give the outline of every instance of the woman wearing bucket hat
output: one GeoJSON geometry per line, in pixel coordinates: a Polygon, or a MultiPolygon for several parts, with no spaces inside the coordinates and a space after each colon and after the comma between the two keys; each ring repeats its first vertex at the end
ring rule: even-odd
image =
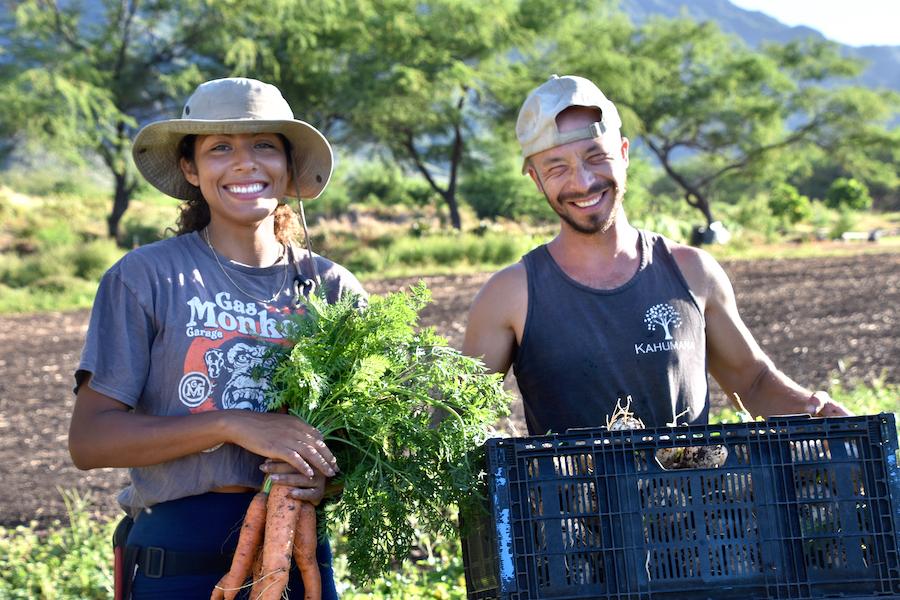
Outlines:
{"type": "MultiPolygon", "coordinates": [[[[151,123],[136,135],[133,150],[134,161],[146,180],[165,193],[184,201],[175,237],[131,251],[105,274],[100,284],[76,378],[76,402],[68,435],[71,455],[78,468],[129,467],[131,480],[118,499],[134,522],[125,546],[135,558],[132,598],[206,598],[229,565],[241,519],[265,472],[276,473],[298,498],[319,502],[326,478],[335,474],[338,465],[317,431],[291,415],[264,413],[267,380],[255,377],[256,367],[270,359],[266,349],[282,340],[279,323],[299,306],[298,299],[320,285],[331,302],[349,292],[366,298],[358,281],[345,269],[309,250],[301,251],[291,242],[298,222],[283,197],[316,198],[331,176],[332,154],[328,142],[314,127],[296,118],[276,87],[251,79],[231,78],[202,83],[187,101],[181,118],[151,123]]],[[[327,542],[318,548],[324,598],[336,597],[327,542]]],[[[291,573],[291,597],[303,597],[299,575],[291,573]]]]}

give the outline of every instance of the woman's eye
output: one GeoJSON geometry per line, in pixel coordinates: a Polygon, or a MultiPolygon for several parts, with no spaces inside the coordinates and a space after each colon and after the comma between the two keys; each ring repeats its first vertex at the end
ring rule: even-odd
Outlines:
{"type": "Polygon", "coordinates": [[[216,152],[226,151],[230,148],[228,144],[222,143],[215,145],[211,147],[211,151],[216,152]]]}

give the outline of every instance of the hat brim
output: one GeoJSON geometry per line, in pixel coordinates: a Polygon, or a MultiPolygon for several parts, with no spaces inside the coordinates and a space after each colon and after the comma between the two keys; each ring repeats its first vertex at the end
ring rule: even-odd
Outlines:
{"type": "MultiPolygon", "coordinates": [[[[145,179],[160,191],[179,199],[187,199],[196,193],[196,188],[185,179],[181,169],[178,148],[180,140],[187,135],[235,134],[256,133],[279,133],[289,140],[292,150],[293,172],[297,174],[300,198],[313,199],[321,194],[331,177],[333,165],[333,154],[327,139],[314,127],[305,122],[297,120],[267,120],[255,119],[209,120],[173,119],[149,124],[136,134],[132,148],[132,154],[136,166],[145,179]]],[[[285,193],[291,197],[297,197],[296,187],[292,186],[285,193]]]]}

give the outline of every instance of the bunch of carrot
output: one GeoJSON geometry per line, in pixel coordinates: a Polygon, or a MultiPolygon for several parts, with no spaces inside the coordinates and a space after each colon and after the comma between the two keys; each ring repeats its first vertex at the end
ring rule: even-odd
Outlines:
{"type": "Polygon", "coordinates": [[[214,587],[210,600],[233,600],[246,585],[248,578],[252,577],[251,600],[278,600],[287,586],[292,556],[300,572],[304,586],[304,600],[318,600],[321,596],[321,581],[316,557],[317,535],[315,507],[311,503],[295,499],[290,495],[291,487],[283,485],[272,485],[268,479],[263,490],[256,494],[247,509],[230,569],[214,587]]]}
{"type": "MultiPolygon", "coordinates": [[[[448,505],[462,506],[478,493],[479,463],[470,460],[470,452],[482,443],[489,429],[507,409],[510,400],[498,375],[489,374],[481,361],[462,355],[431,329],[417,327],[418,313],[431,300],[427,288],[422,283],[405,292],[370,297],[364,310],[349,296],[331,304],[317,294],[306,299],[304,312],[290,319],[285,331],[285,347],[257,373],[268,380],[269,410],[285,410],[319,431],[342,468],[333,484],[341,486],[342,497],[319,515],[327,527],[346,525],[348,534],[345,550],[351,580],[364,583],[382,574],[408,555],[419,534],[456,531],[448,505]]],[[[234,598],[246,580],[253,578],[251,600],[278,598],[286,587],[292,552],[303,577],[307,599],[320,597],[320,586],[315,556],[316,534],[315,511],[306,503],[295,504],[281,485],[272,485],[266,502],[256,501],[245,519],[232,569],[219,583],[211,599],[234,598]]]]}

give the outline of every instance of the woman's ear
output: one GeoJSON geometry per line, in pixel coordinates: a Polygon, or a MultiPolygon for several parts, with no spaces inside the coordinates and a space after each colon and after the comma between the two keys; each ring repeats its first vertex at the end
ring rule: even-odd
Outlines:
{"type": "Polygon", "coordinates": [[[196,187],[199,187],[199,176],[194,162],[183,157],[179,161],[180,167],[185,178],[188,182],[196,187]]]}

